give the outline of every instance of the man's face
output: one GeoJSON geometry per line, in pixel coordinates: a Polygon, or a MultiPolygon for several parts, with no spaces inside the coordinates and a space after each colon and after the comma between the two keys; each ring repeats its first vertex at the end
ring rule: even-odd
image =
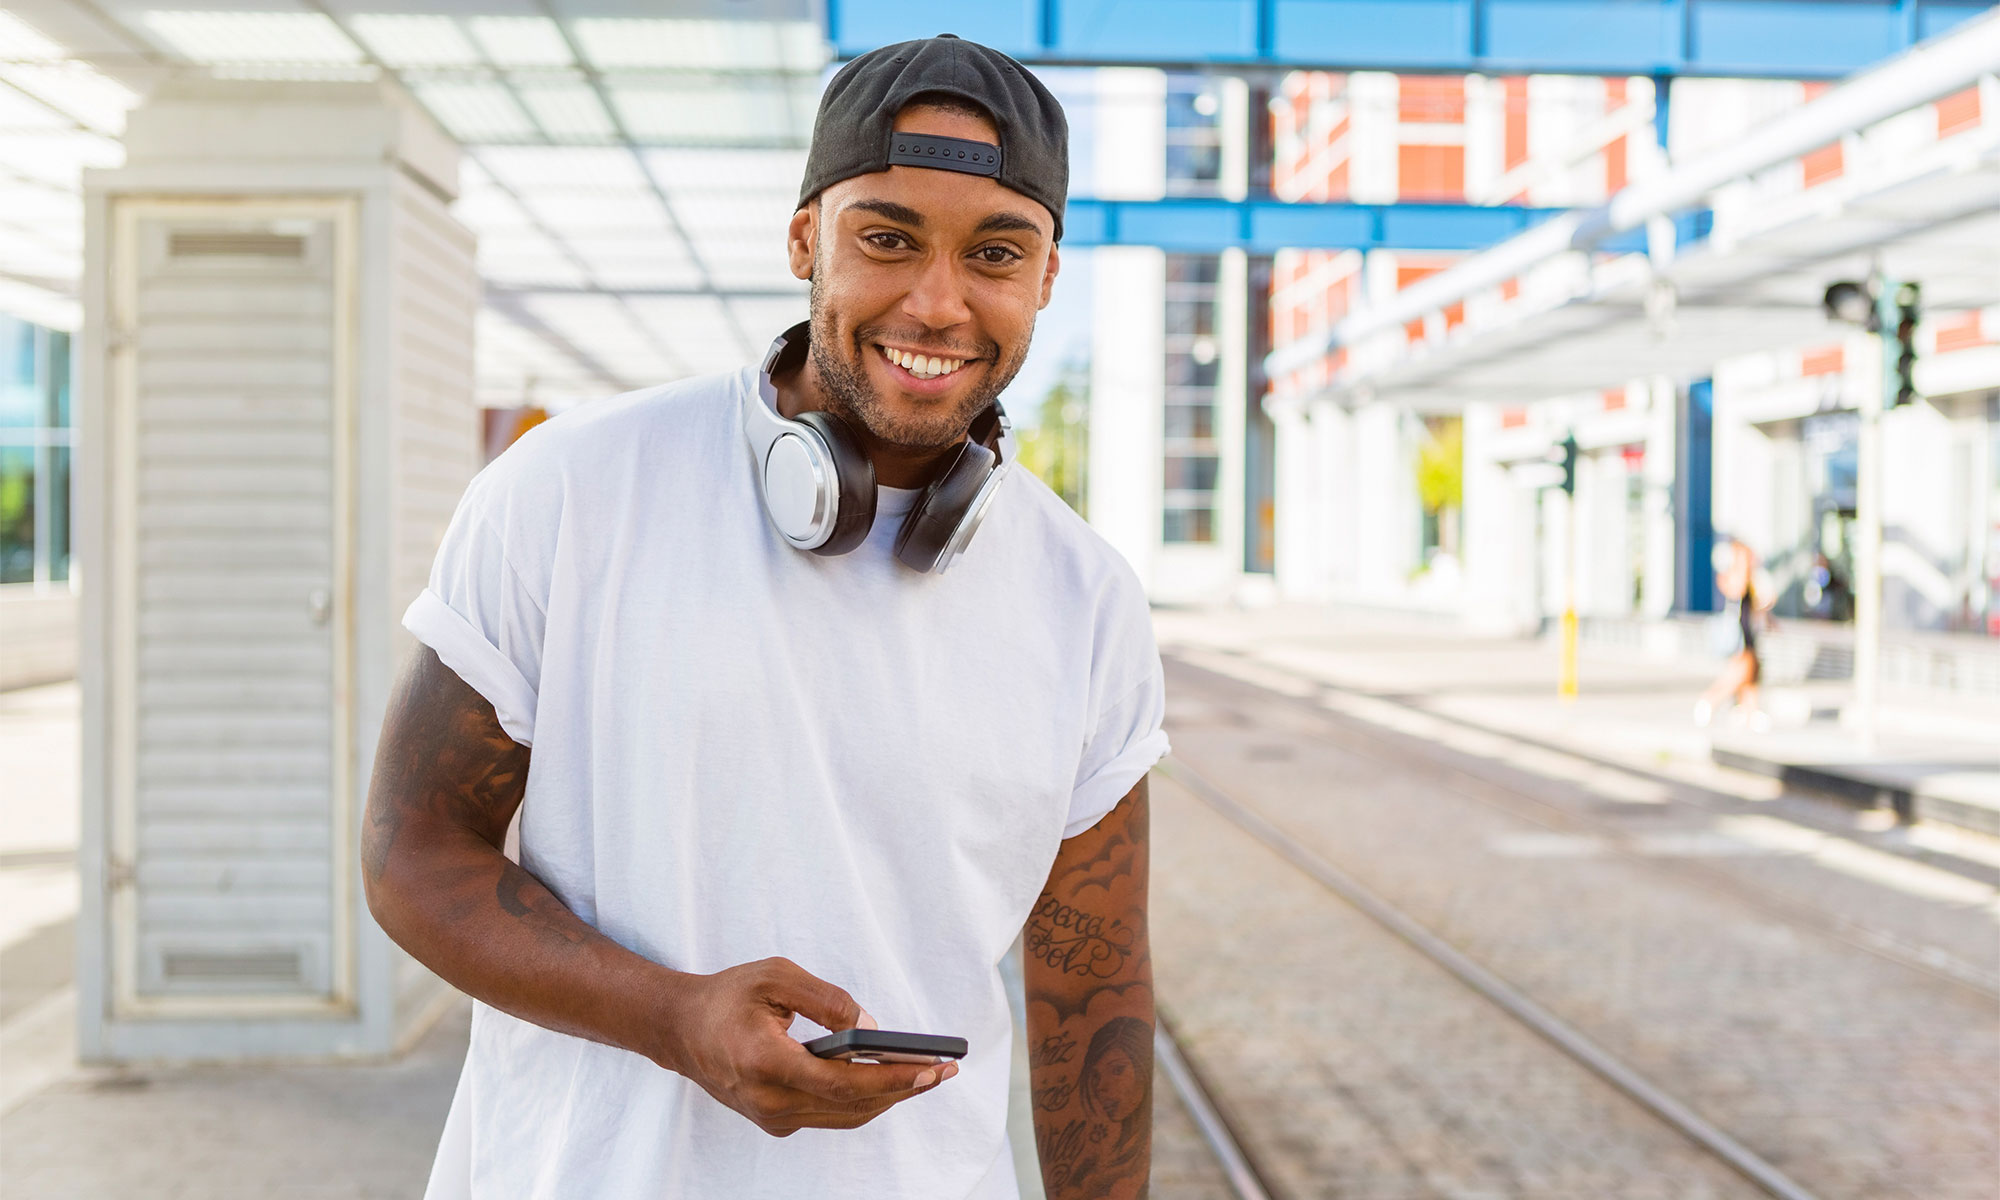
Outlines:
{"type": "MultiPolygon", "coordinates": [[[[812,361],[831,410],[858,423],[880,441],[918,449],[943,448],[962,439],[972,419],[1001,393],[1025,361],[1037,311],[1047,304],[1059,264],[1049,211],[991,178],[935,169],[898,166],[831,186],[792,219],[788,244],[794,274],[811,280],[812,361]]],[[[933,108],[911,107],[898,114],[895,130],[997,143],[998,131],[985,119],[933,108]]]]}

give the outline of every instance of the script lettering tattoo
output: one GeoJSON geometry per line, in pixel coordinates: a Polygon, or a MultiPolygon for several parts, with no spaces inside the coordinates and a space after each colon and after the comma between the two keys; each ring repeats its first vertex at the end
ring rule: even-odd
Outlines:
{"type": "Polygon", "coordinates": [[[1120,921],[1063,904],[1045,895],[1027,925],[1024,942],[1027,953],[1062,973],[1108,979],[1118,974],[1130,955],[1136,935],[1120,921]]]}
{"type": "Polygon", "coordinates": [[[1051,1112],[1060,1111],[1068,1105],[1076,1086],[1074,1082],[1064,1082],[1034,1089],[1032,1093],[1033,1106],[1038,1109],[1051,1112]]]}
{"type": "Polygon", "coordinates": [[[1059,1033],[1044,1039],[1029,1051],[1030,1068],[1064,1064],[1070,1061],[1078,1045],[1068,1033],[1059,1033]]]}
{"type": "Polygon", "coordinates": [[[1023,929],[1033,1111],[1045,1187],[1050,1200],[1131,1200],[1145,1195],[1149,1177],[1154,1013],[1146,921],[1148,797],[1143,779],[1097,827],[1066,841],[1023,929]]]}

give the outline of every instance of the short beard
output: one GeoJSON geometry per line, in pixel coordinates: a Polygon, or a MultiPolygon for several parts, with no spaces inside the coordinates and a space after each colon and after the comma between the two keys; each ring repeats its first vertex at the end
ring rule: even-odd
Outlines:
{"type": "Polygon", "coordinates": [[[816,253],[810,293],[811,357],[829,411],[859,425],[881,443],[917,450],[941,450],[963,440],[972,421],[997,399],[1021,369],[1033,334],[1032,316],[1027,336],[1004,362],[993,362],[983,383],[973,388],[950,410],[905,417],[886,406],[869,378],[859,356],[875,352],[863,336],[867,329],[856,329],[843,347],[836,347],[836,323],[826,309],[820,284],[821,266],[816,253]]]}

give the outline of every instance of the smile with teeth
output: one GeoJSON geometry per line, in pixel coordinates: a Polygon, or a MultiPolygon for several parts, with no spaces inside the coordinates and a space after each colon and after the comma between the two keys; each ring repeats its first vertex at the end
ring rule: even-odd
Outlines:
{"type": "Polygon", "coordinates": [[[935,379],[956,372],[967,360],[912,354],[885,346],[878,346],[884,356],[890,361],[902,367],[921,380],[935,379]]]}

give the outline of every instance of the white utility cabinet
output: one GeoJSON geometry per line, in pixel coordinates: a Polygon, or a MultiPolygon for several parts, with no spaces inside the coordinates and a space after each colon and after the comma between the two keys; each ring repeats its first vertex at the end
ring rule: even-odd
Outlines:
{"type": "Polygon", "coordinates": [[[356,859],[369,768],[395,670],[410,647],[399,612],[423,585],[431,554],[479,457],[472,351],[479,292],[471,234],[447,212],[456,191],[458,150],[411,102],[385,85],[198,80],[170,83],[130,116],[125,167],[87,173],[77,544],[82,567],[83,839],[78,988],[80,1052],[94,1062],[389,1054],[425,1025],[448,990],[388,941],[366,913],[356,859]]]}

